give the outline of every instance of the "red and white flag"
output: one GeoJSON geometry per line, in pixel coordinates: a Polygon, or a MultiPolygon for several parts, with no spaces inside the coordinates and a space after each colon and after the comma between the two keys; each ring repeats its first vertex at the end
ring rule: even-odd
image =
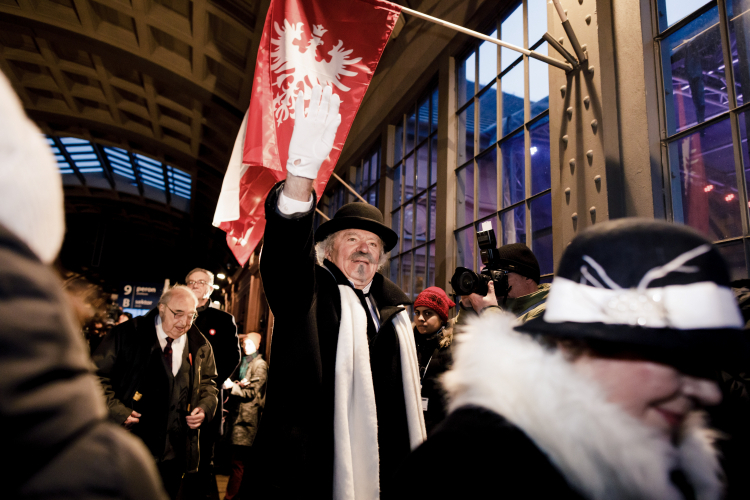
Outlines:
{"type": "Polygon", "coordinates": [[[287,150],[294,126],[294,112],[298,91],[303,90],[308,101],[313,85],[330,85],[341,100],[340,114],[342,118],[331,153],[320,169],[315,184],[316,195],[321,196],[337,162],[355,116],[400,13],[400,6],[383,0],[272,0],[266,19],[257,57],[250,106],[239,131],[223,183],[213,223],[226,232],[228,245],[241,265],[246,262],[263,235],[265,224],[264,201],[272,186],[286,177],[287,150]]]}

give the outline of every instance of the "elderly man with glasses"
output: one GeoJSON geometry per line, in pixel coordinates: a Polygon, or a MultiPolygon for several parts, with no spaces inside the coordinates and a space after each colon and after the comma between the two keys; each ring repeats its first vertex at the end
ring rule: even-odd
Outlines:
{"type": "Polygon", "coordinates": [[[216,368],[211,345],[195,326],[198,302],[190,288],[178,284],[166,291],[155,308],[146,315],[116,326],[105,338],[93,357],[109,409],[110,418],[142,439],[154,457],[165,487],[171,498],[177,498],[184,472],[196,472],[199,462],[199,428],[206,425],[213,417],[217,406],[216,368]]]}

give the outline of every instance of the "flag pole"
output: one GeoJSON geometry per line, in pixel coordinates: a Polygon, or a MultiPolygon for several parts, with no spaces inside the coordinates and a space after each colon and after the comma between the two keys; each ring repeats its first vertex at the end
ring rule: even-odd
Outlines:
{"type": "Polygon", "coordinates": [[[353,194],[358,198],[361,202],[368,203],[362,196],[347,183],[339,176],[334,172],[332,175],[335,178],[341,183],[353,194]]]}
{"type": "Polygon", "coordinates": [[[418,18],[429,21],[442,26],[450,28],[454,30],[495,44],[521,53],[529,57],[535,58],[548,64],[557,67],[566,71],[570,71],[573,69],[570,65],[534,51],[513,45],[503,41],[443,20],[422,13],[405,7],[401,7],[402,12],[406,13],[418,18]]]}
{"type": "Polygon", "coordinates": [[[321,216],[327,221],[331,219],[330,218],[324,214],[321,210],[316,207],[316,212],[321,216]]]}

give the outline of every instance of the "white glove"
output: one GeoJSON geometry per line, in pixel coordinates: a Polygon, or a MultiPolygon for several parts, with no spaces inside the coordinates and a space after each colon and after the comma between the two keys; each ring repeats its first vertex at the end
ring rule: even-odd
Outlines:
{"type": "Polygon", "coordinates": [[[330,154],[341,119],[339,112],[340,99],[337,94],[332,94],[332,88],[327,85],[323,91],[319,84],[313,87],[307,116],[304,112],[304,99],[302,90],[298,95],[295,108],[295,122],[293,132],[288,151],[287,172],[293,175],[315,180],[322,164],[330,154]]]}
{"type": "Polygon", "coordinates": [[[224,390],[228,390],[232,388],[233,387],[233,383],[229,378],[224,381],[223,386],[224,390]]]}

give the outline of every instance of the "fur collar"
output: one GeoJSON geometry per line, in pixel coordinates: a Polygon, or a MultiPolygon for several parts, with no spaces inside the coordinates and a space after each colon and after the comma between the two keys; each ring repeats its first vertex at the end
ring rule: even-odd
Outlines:
{"type": "Polygon", "coordinates": [[[525,432],[563,474],[571,485],[589,499],[647,499],[675,500],[683,498],[669,480],[670,470],[679,467],[693,486],[698,500],[720,499],[722,490],[719,465],[712,443],[715,435],[705,427],[701,415],[697,413],[686,421],[679,445],[674,446],[605,399],[597,384],[573,371],[561,353],[546,349],[529,336],[512,330],[514,318],[506,314],[491,314],[473,319],[456,340],[453,369],[445,375],[443,381],[449,396],[451,411],[465,405],[477,405],[498,413],[525,432]]]}
{"type": "MultiPolygon", "coordinates": [[[[443,349],[450,346],[453,341],[453,337],[455,318],[452,318],[447,322],[443,328],[431,336],[430,339],[423,339],[426,340],[433,340],[432,336],[439,335],[438,349],[443,349]]],[[[415,341],[419,344],[421,339],[423,338],[416,328],[416,324],[413,320],[411,324],[414,333],[415,341]]]]}

